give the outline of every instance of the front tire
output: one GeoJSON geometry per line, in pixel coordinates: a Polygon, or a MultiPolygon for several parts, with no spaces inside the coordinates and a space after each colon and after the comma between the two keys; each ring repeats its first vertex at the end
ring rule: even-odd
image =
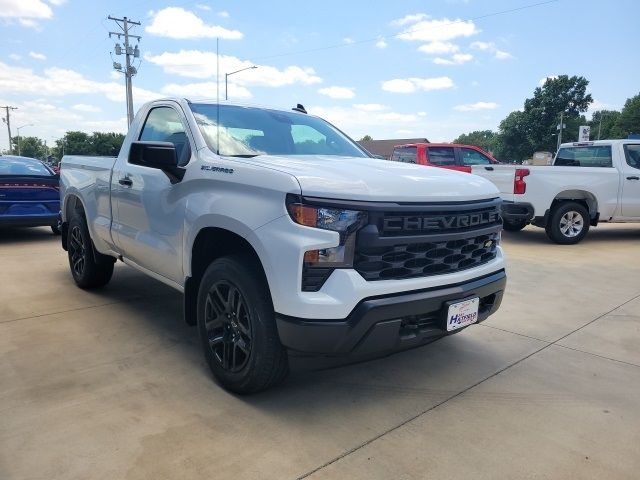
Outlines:
{"type": "Polygon", "coordinates": [[[575,244],[581,241],[588,232],[590,225],[590,219],[588,210],[582,204],[575,202],[563,202],[553,209],[545,229],[548,237],[553,241],[559,244],[575,244]]]}
{"type": "Polygon", "coordinates": [[[67,241],[68,257],[71,272],[75,282],[81,289],[89,289],[101,287],[107,284],[110,280],[112,276],[114,268],[114,259],[109,257],[96,261],[91,240],[86,221],[83,215],[76,213],[69,222],[69,235],[67,241]]]}
{"type": "Polygon", "coordinates": [[[204,274],[199,287],[197,309],[198,329],[205,358],[214,376],[225,389],[240,394],[255,393],[269,388],[283,381],[288,372],[287,355],[279,340],[273,307],[263,274],[256,265],[244,256],[232,255],[215,260],[210,264],[204,274]]]}

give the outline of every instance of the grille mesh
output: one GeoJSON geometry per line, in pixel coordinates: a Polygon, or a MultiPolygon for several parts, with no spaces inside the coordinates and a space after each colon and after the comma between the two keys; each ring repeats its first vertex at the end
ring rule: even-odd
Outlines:
{"type": "Polygon", "coordinates": [[[400,243],[392,246],[358,247],[356,253],[354,267],[365,280],[401,279],[450,273],[479,266],[494,259],[497,254],[497,249],[498,232],[443,242],[415,243],[400,243]]]}

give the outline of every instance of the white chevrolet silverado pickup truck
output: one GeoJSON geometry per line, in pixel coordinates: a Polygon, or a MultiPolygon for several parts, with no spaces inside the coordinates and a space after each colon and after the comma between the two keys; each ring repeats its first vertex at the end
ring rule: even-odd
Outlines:
{"type": "Polygon", "coordinates": [[[80,288],[100,287],[110,281],[116,259],[184,293],[184,320],[198,327],[206,360],[218,381],[231,392],[250,393],[270,387],[285,378],[291,361],[313,358],[339,363],[370,358],[425,344],[487,318],[499,308],[506,282],[501,240],[500,193],[489,181],[468,174],[374,159],[336,128],[298,106],[292,111],[168,98],[148,103],[138,112],[117,158],[65,156],[61,162],[62,245],[67,252],[72,277],[80,288]]]}
{"type": "Polygon", "coordinates": [[[503,200],[502,211],[505,231],[518,231],[530,223],[545,229],[550,239],[561,244],[574,244],[583,239],[591,226],[595,226],[600,222],[640,222],[640,140],[601,140],[590,142],[562,144],[556,155],[552,166],[518,166],[512,165],[474,166],[472,172],[493,182],[499,189],[503,200]]]}

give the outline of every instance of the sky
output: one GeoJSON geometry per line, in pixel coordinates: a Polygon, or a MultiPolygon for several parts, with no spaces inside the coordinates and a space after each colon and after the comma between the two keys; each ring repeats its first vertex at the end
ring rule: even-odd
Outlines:
{"type": "MultiPolygon", "coordinates": [[[[586,76],[594,102],[591,109],[620,109],[627,98],[640,93],[640,68],[637,33],[640,4],[637,0],[433,0],[361,1],[155,0],[0,0],[0,104],[19,107],[11,113],[12,132],[37,136],[52,144],[68,130],[127,132],[124,77],[113,69],[113,61],[124,63],[124,56],[115,55],[116,38],[109,38],[109,31],[120,31],[108,15],[140,21],[131,33],[141,36],[134,87],[134,109],[157,97],[216,98],[218,84],[223,98],[225,74],[248,66],[258,67],[229,76],[229,100],[285,108],[303,103],[309,112],[325,118],[356,139],[368,134],[375,139],[427,137],[430,141],[450,141],[463,132],[496,128],[507,113],[522,108],[523,102],[546,77],[562,74],[586,76]],[[216,37],[220,46],[220,78],[217,84],[216,37]]],[[[0,150],[8,147],[6,124],[0,124],[0,150]]]]}

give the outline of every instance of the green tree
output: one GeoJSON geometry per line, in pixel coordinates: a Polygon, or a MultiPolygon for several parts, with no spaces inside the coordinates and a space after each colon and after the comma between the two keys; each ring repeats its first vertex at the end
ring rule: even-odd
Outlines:
{"type": "Polygon", "coordinates": [[[499,160],[511,163],[520,163],[531,155],[534,150],[528,136],[528,117],[523,111],[513,111],[500,123],[498,133],[495,140],[495,156],[499,160]]]}
{"type": "Polygon", "coordinates": [[[616,125],[620,130],[621,134],[625,137],[632,133],[639,134],[640,132],[640,94],[627,99],[618,119],[616,125]]]}
{"type": "Polygon", "coordinates": [[[359,141],[372,141],[373,139],[370,135],[366,134],[368,135],[364,135],[359,141]]]}
{"type": "Polygon", "coordinates": [[[625,133],[616,125],[620,116],[620,112],[613,110],[601,110],[593,112],[591,120],[587,123],[591,128],[591,139],[613,139],[626,137],[625,133]]]}
{"type": "Polygon", "coordinates": [[[110,133],[98,132],[94,132],[90,138],[90,142],[92,146],[93,155],[104,156],[117,156],[124,140],[125,135],[118,133],[108,132],[110,133]]]}
{"type": "Polygon", "coordinates": [[[542,86],[535,89],[533,97],[525,100],[524,105],[524,112],[526,119],[527,136],[534,151],[555,151],[557,140],[557,127],[562,113],[567,127],[563,133],[563,138],[569,141],[576,139],[579,125],[575,125],[575,120],[580,119],[580,114],[586,111],[593,100],[592,95],[585,93],[589,82],[584,77],[576,76],[561,75],[555,78],[548,78],[542,86]]]}
{"type": "Polygon", "coordinates": [[[495,152],[496,134],[490,130],[483,130],[481,131],[474,131],[467,134],[463,134],[453,140],[453,143],[472,145],[477,146],[489,152],[493,153],[495,152]]]}
{"type": "Polygon", "coordinates": [[[14,136],[16,137],[12,137],[12,151],[15,155],[19,153],[22,156],[40,159],[45,159],[47,156],[47,150],[43,141],[37,137],[32,136],[22,137],[14,136]]]}

